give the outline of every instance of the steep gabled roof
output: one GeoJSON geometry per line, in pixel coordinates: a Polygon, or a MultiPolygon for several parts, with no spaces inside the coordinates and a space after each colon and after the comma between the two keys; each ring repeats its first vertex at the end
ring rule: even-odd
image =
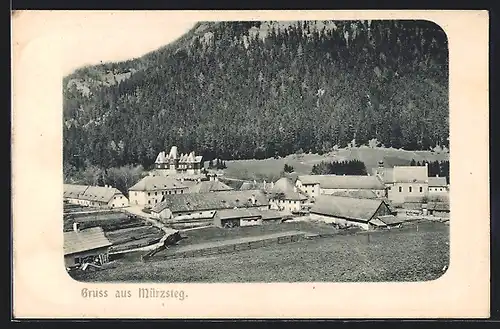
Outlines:
{"type": "Polygon", "coordinates": [[[298,180],[303,184],[319,184],[320,188],[329,189],[384,189],[384,185],[376,176],[354,175],[302,175],[298,176],[298,180]]]}
{"type": "Polygon", "coordinates": [[[154,206],[150,211],[158,213],[169,208],[172,213],[181,212],[198,211],[236,208],[247,208],[261,206],[267,206],[268,204],[267,198],[263,192],[259,190],[247,190],[245,191],[222,191],[207,193],[195,193],[179,194],[165,195],[162,202],[154,206]],[[252,203],[252,197],[255,197],[255,204],[252,203]]]}
{"type": "Polygon", "coordinates": [[[187,187],[181,182],[173,178],[164,176],[146,176],[128,190],[131,191],[152,191],[168,189],[186,189],[187,187]]]}
{"type": "Polygon", "coordinates": [[[74,231],[64,232],[64,255],[67,255],[90,250],[111,246],[112,244],[106,237],[101,227],[94,227],[82,230],[76,232],[74,231]]]}
{"type": "Polygon", "coordinates": [[[316,199],[314,204],[310,211],[311,213],[361,221],[367,222],[372,219],[374,215],[380,206],[385,204],[383,200],[351,198],[349,197],[342,197],[326,195],[319,195],[316,199]]]}
{"type": "Polygon", "coordinates": [[[68,198],[72,198],[91,201],[105,202],[106,203],[110,201],[115,195],[123,195],[118,189],[111,187],[95,186],[64,184],[64,188],[63,197],[68,198]]]}
{"type": "Polygon", "coordinates": [[[63,189],[63,197],[68,198],[76,198],[81,194],[85,192],[85,191],[88,187],[88,185],[64,184],[63,189]]]}
{"type": "Polygon", "coordinates": [[[268,192],[272,195],[278,196],[285,200],[305,200],[308,198],[303,194],[297,190],[296,186],[286,177],[283,177],[274,183],[274,187],[268,192]]]}

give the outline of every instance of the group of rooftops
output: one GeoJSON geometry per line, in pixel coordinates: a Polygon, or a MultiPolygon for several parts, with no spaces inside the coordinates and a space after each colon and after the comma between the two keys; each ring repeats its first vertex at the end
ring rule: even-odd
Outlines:
{"type": "Polygon", "coordinates": [[[117,189],[113,187],[109,186],[76,185],[74,184],[64,184],[63,193],[63,197],[66,199],[77,199],[90,201],[108,203],[114,196],[118,195],[122,196],[123,194],[117,189]]]}
{"type": "Polygon", "coordinates": [[[178,153],[178,150],[176,146],[172,146],[170,151],[168,154],[164,151],[161,151],[158,155],[155,161],[156,164],[160,164],[169,163],[175,161],[182,163],[201,163],[203,158],[202,156],[197,156],[194,151],[187,153],[178,153]]]}

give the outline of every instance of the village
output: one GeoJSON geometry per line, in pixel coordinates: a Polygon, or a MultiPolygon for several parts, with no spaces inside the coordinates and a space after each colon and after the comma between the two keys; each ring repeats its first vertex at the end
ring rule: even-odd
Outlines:
{"type": "Polygon", "coordinates": [[[89,272],[105,270],[118,260],[133,262],[167,262],[179,258],[205,257],[209,255],[234,253],[276,245],[316,239],[341,234],[356,234],[388,230],[397,230],[410,225],[427,221],[440,222],[447,226],[449,219],[449,197],[450,187],[445,177],[429,177],[427,166],[402,166],[386,167],[383,161],[367,175],[314,175],[288,174],[274,182],[240,181],[224,176],[223,171],[205,170],[203,157],[192,152],[185,154],[179,152],[176,146],[172,146],[169,152],[160,152],[151,171],[128,190],[128,196],[111,186],[64,185],[64,264],[69,272],[89,272]]]}

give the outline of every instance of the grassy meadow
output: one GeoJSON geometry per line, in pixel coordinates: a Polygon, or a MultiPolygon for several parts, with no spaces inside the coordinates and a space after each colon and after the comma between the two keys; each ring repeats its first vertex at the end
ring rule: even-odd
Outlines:
{"type": "Polygon", "coordinates": [[[73,278],[80,281],[97,282],[281,282],[338,282],[411,281],[423,281],[437,279],[444,273],[443,269],[449,260],[449,226],[436,222],[423,222],[416,225],[409,225],[396,230],[336,235],[320,238],[232,253],[195,258],[167,260],[146,263],[117,260],[112,268],[96,272],[82,272],[73,274],[73,278]]]}
{"type": "Polygon", "coordinates": [[[449,153],[437,153],[430,151],[408,151],[400,149],[362,146],[360,147],[339,149],[323,155],[315,154],[295,154],[285,157],[276,159],[274,158],[259,160],[238,160],[226,161],[227,168],[224,176],[233,178],[254,180],[276,180],[279,176],[285,164],[291,165],[297,174],[310,174],[313,166],[323,161],[340,161],[359,160],[365,163],[368,173],[377,166],[379,161],[383,160],[387,166],[402,165],[409,165],[411,160],[420,161],[440,161],[449,160],[449,153]]]}

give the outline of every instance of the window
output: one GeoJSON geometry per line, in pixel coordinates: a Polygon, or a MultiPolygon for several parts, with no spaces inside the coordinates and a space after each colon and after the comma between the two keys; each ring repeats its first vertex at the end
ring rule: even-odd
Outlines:
{"type": "Polygon", "coordinates": [[[183,191],[183,190],[181,190],[180,192],[182,195],[183,191]]]}
{"type": "Polygon", "coordinates": [[[441,191],[442,191],[442,188],[438,189],[441,191]]]}
{"type": "Polygon", "coordinates": [[[159,200],[155,199],[155,203],[159,202],[157,201],[159,200]]]}
{"type": "Polygon", "coordinates": [[[419,190],[419,192],[422,193],[423,191],[423,189],[420,185],[419,190]]]}
{"type": "Polygon", "coordinates": [[[168,194],[171,194],[171,191],[168,191],[168,194]]]}
{"type": "Polygon", "coordinates": [[[150,196],[150,192],[148,192],[148,196],[150,196]]]}
{"type": "Polygon", "coordinates": [[[155,196],[157,196],[157,192],[155,192],[155,196]]]}
{"type": "Polygon", "coordinates": [[[400,185],[399,190],[399,192],[402,192],[402,187],[400,185]]]}
{"type": "Polygon", "coordinates": [[[411,194],[412,191],[412,187],[410,185],[408,189],[411,194]]]}
{"type": "Polygon", "coordinates": [[[148,204],[151,204],[151,200],[148,200],[148,204]]]}

